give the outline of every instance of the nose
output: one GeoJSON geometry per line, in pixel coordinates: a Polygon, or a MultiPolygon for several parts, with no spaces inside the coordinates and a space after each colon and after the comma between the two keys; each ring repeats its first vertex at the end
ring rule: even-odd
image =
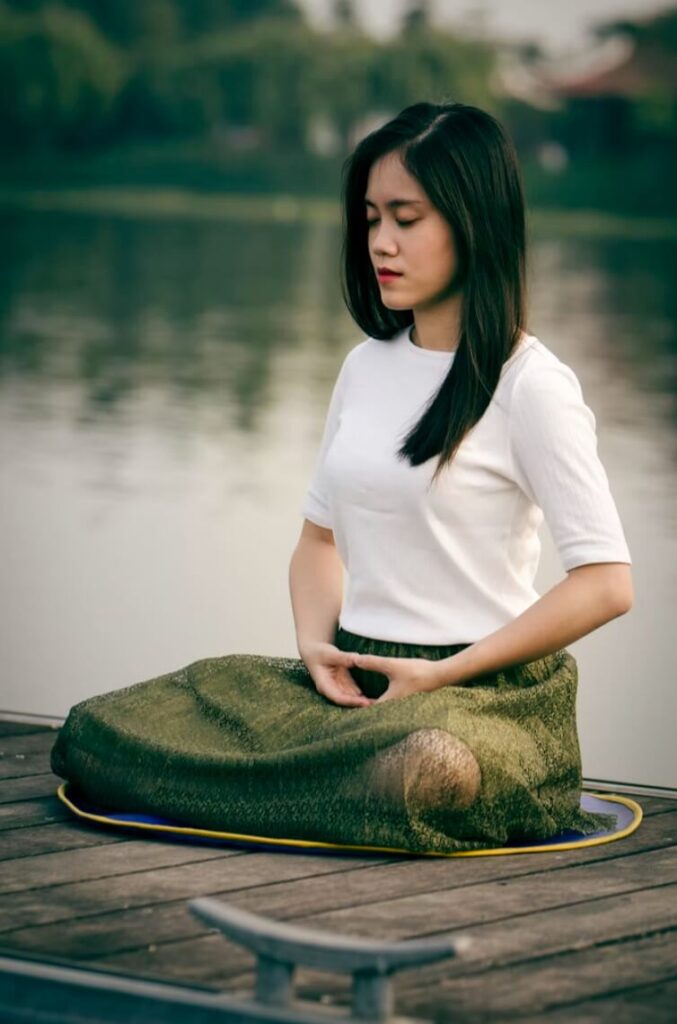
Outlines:
{"type": "Polygon", "coordinates": [[[386,254],[392,254],[397,252],[397,245],[393,237],[390,236],[388,227],[382,223],[375,226],[371,242],[375,255],[386,254]]]}

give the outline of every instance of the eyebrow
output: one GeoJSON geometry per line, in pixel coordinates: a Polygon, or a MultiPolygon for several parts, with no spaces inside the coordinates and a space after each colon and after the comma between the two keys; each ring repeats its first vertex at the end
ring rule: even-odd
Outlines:
{"type": "MultiPolygon", "coordinates": [[[[422,201],[413,199],[392,199],[385,204],[387,207],[394,208],[405,205],[422,205],[422,201]]],[[[365,203],[367,206],[376,207],[375,203],[365,197],[365,203]]]]}

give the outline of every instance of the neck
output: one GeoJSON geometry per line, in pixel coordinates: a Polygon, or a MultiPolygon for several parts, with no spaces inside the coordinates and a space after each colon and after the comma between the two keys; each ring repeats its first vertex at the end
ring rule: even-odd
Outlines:
{"type": "Polygon", "coordinates": [[[418,347],[440,351],[456,351],[459,342],[462,305],[462,295],[459,293],[446,302],[428,310],[414,310],[414,325],[411,331],[412,340],[418,347]]]}

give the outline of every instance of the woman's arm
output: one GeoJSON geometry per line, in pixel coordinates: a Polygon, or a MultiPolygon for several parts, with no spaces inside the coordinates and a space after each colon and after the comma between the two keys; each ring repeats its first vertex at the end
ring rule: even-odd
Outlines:
{"type": "Polygon", "coordinates": [[[333,531],[305,519],[301,535],[291,559],[289,571],[289,582],[298,649],[318,692],[332,703],[353,708],[369,706],[373,701],[363,693],[349,671],[352,655],[337,648],[334,641],[342,600],[343,565],[335,545],[333,531]]]}
{"type": "Polygon", "coordinates": [[[335,545],[333,531],[305,519],[299,540],[292,556],[289,568],[289,586],[299,654],[303,659],[305,645],[319,641],[333,643],[342,601],[343,583],[343,565],[335,545]]]}
{"type": "Polygon", "coordinates": [[[591,563],[570,569],[566,577],[510,623],[448,658],[431,662],[432,689],[449,684],[461,684],[476,677],[499,671],[510,666],[532,661],[565,647],[614,618],[624,614],[632,607],[634,597],[630,564],[620,563],[591,563]]]}

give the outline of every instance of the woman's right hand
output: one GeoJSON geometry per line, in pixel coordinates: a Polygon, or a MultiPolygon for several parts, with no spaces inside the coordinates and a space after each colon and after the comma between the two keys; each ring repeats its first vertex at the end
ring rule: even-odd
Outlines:
{"type": "Polygon", "coordinates": [[[349,667],[352,662],[352,654],[341,650],[331,643],[318,641],[305,646],[301,655],[318,692],[330,701],[341,706],[356,707],[368,706],[374,703],[359,687],[350,673],[349,667]]]}

